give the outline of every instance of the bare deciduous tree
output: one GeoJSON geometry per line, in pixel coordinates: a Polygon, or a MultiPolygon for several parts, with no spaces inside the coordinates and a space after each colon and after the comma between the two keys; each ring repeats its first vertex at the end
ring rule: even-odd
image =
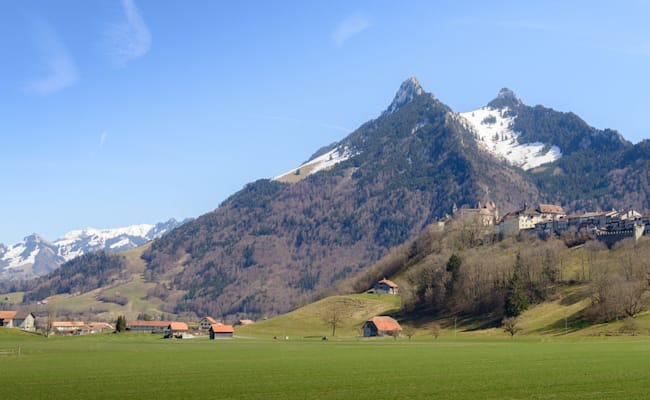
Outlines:
{"type": "Polygon", "coordinates": [[[504,318],[502,322],[502,326],[503,326],[505,332],[509,333],[511,336],[511,338],[515,336],[515,334],[521,331],[521,329],[518,325],[518,319],[515,317],[511,317],[507,318],[504,318]]]}
{"type": "Polygon", "coordinates": [[[351,314],[351,309],[353,301],[345,298],[333,299],[320,314],[321,320],[333,330],[331,336],[335,336],[337,327],[340,327],[343,322],[350,318],[351,314]]]}

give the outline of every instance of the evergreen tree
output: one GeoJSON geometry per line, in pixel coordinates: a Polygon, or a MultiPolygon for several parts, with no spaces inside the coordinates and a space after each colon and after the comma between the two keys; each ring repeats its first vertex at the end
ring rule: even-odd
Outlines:
{"type": "Polygon", "coordinates": [[[516,272],[512,276],[508,284],[508,286],[504,304],[504,315],[507,317],[514,317],[518,316],[528,308],[528,301],[527,296],[516,272]]]}
{"type": "Polygon", "coordinates": [[[459,256],[453,254],[449,259],[446,265],[446,271],[451,274],[451,278],[446,284],[446,289],[448,295],[452,294],[454,285],[457,281],[459,277],[461,264],[462,262],[459,256]]]}
{"type": "Polygon", "coordinates": [[[119,316],[118,317],[116,322],[115,331],[118,333],[125,332],[126,330],[126,325],[127,325],[125,316],[121,315],[119,316]]]}

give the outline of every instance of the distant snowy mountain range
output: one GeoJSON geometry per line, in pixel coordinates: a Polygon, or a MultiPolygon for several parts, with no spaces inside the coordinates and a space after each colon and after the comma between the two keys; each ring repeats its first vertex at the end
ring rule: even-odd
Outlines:
{"type": "Polygon", "coordinates": [[[86,253],[102,250],[110,252],[122,251],[134,248],[161,236],[189,220],[180,222],[172,218],[165,222],[154,225],[148,224],[133,225],[128,227],[109,229],[99,229],[91,228],[71,231],[55,241],[50,242],[35,234],[26,237],[21,241],[10,246],[0,245],[0,279],[26,278],[44,275],[56,269],[63,263],[86,253]]]}

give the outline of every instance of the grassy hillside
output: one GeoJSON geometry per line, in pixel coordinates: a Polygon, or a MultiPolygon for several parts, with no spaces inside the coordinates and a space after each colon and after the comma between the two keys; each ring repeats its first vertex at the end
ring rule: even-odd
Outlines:
{"type": "Polygon", "coordinates": [[[79,294],[62,294],[49,297],[49,303],[47,307],[53,309],[62,314],[71,312],[77,314],[90,314],[98,320],[114,320],[119,315],[125,315],[128,320],[136,319],[139,314],[159,315],[163,313],[160,307],[162,301],[155,297],[147,296],[148,291],[154,288],[157,284],[143,280],[143,275],[145,264],[140,257],[150,244],[146,245],[120,253],[126,261],[126,270],[119,272],[119,278],[111,285],[79,294]],[[105,301],[112,298],[125,299],[124,304],[120,304],[116,302],[105,301]]]}
{"type": "Polygon", "coordinates": [[[390,295],[381,295],[359,294],[355,295],[335,296],[326,298],[283,315],[248,326],[237,327],[237,335],[261,337],[285,336],[294,337],[319,337],[326,336],[331,337],[332,328],[324,321],[324,317],[333,309],[339,307],[341,313],[344,317],[340,325],[336,327],[336,336],[345,337],[362,336],[361,327],[366,320],[378,315],[386,315],[398,311],[400,304],[400,297],[390,295]]]}

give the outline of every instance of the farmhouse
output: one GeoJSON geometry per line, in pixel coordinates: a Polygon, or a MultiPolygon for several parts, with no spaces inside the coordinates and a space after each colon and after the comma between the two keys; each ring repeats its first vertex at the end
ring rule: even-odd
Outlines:
{"type": "Polygon", "coordinates": [[[0,327],[4,327],[13,328],[14,326],[14,319],[17,313],[17,311],[0,311],[0,327]]]}
{"type": "Polygon", "coordinates": [[[0,311],[0,327],[18,328],[27,331],[35,331],[35,316],[31,312],[21,311],[0,311]]]}
{"type": "Polygon", "coordinates": [[[210,328],[210,339],[213,340],[217,338],[232,338],[234,333],[234,329],[232,325],[225,325],[219,323],[213,324],[210,328]]]}
{"type": "Polygon", "coordinates": [[[207,316],[200,320],[199,325],[199,330],[202,331],[209,331],[209,330],[212,325],[217,323],[217,321],[213,318],[209,316],[207,316]]]}
{"type": "Polygon", "coordinates": [[[149,321],[136,320],[127,323],[127,329],[134,331],[140,332],[161,333],[165,333],[172,321],[149,321]]]}
{"type": "Polygon", "coordinates": [[[374,288],[375,293],[382,294],[394,294],[394,295],[398,294],[398,289],[399,289],[398,285],[394,282],[385,278],[375,283],[374,288]]]}
{"type": "Polygon", "coordinates": [[[71,335],[77,335],[85,325],[85,323],[81,321],[53,321],[52,324],[52,330],[54,334],[66,336],[71,335]]]}
{"type": "Polygon", "coordinates": [[[184,335],[189,329],[186,323],[182,322],[172,322],[168,325],[167,330],[167,332],[165,336],[167,338],[183,338],[184,335]]]}
{"type": "Polygon", "coordinates": [[[363,333],[364,337],[381,336],[397,336],[401,333],[402,329],[398,322],[394,319],[390,317],[386,316],[376,316],[371,319],[365,322],[363,326],[363,333]]]}
{"type": "Polygon", "coordinates": [[[79,336],[80,335],[95,334],[102,333],[106,331],[113,331],[115,328],[111,324],[103,322],[91,322],[80,327],[78,331],[79,336]]]}
{"type": "Polygon", "coordinates": [[[35,331],[35,316],[33,313],[25,311],[18,311],[15,316],[13,323],[14,327],[27,331],[35,331]]]}

